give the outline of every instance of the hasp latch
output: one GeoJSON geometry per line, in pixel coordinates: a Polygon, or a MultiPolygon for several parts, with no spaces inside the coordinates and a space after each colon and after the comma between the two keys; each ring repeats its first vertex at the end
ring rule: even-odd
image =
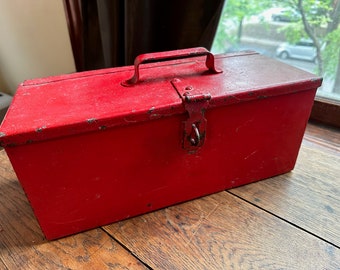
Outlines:
{"type": "Polygon", "coordinates": [[[207,121],[204,115],[206,110],[208,106],[209,101],[211,98],[210,94],[192,95],[188,94],[184,94],[184,106],[189,115],[188,119],[182,124],[184,125],[183,132],[183,148],[189,151],[197,151],[204,143],[206,135],[206,131],[207,121]]]}
{"type": "Polygon", "coordinates": [[[183,122],[183,132],[182,147],[190,153],[194,153],[202,147],[204,143],[206,136],[206,131],[207,121],[205,117],[205,112],[208,107],[211,96],[209,93],[199,93],[199,91],[195,91],[194,87],[189,85],[183,86],[181,81],[178,79],[174,79],[172,83],[182,98],[184,107],[188,114],[188,118],[183,122]]]}

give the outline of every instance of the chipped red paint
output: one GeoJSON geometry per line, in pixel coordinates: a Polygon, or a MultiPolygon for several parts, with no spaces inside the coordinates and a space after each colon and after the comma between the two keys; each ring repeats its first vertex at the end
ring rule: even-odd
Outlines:
{"type": "MultiPolygon", "coordinates": [[[[206,65],[207,54],[157,63],[142,64],[138,67],[140,75],[134,83],[127,88],[123,83],[134,75],[135,67],[124,67],[77,73],[27,81],[20,85],[0,130],[0,142],[4,147],[32,206],[43,231],[49,240],[113,222],[212,193],[284,173],[293,169],[317,88],[321,83],[321,78],[252,52],[215,56],[214,66],[222,73],[212,72],[206,65]],[[189,151],[183,143],[183,138],[191,145],[189,151]]],[[[156,52],[150,58],[158,58],[156,52]]]]}

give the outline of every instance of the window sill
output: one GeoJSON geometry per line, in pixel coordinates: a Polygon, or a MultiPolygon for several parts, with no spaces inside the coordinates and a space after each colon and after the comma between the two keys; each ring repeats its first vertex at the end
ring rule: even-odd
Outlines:
{"type": "Polygon", "coordinates": [[[310,119],[319,122],[336,127],[340,127],[340,102],[335,100],[328,99],[320,97],[316,97],[314,101],[314,103],[311,114],[310,119]]]}

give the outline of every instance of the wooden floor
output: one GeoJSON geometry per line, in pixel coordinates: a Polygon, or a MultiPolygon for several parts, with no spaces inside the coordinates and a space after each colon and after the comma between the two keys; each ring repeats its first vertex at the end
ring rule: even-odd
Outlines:
{"type": "Polygon", "coordinates": [[[219,193],[127,220],[54,241],[45,240],[26,198],[20,186],[4,151],[0,151],[0,269],[170,269],[309,269],[340,269],[340,132],[309,124],[295,169],[290,173],[219,193]]]}

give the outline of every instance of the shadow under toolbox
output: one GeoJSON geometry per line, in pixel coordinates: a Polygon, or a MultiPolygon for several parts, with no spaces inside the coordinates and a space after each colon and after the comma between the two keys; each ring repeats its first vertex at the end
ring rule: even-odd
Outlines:
{"type": "Polygon", "coordinates": [[[19,180],[29,200],[46,238],[54,239],[158,209],[181,202],[290,171],[294,167],[317,88],[321,85],[322,78],[253,52],[244,52],[214,56],[203,47],[183,50],[146,54],[137,57],[133,66],[99,70],[26,81],[19,87],[0,130],[0,140],[8,155],[19,180]]]}

